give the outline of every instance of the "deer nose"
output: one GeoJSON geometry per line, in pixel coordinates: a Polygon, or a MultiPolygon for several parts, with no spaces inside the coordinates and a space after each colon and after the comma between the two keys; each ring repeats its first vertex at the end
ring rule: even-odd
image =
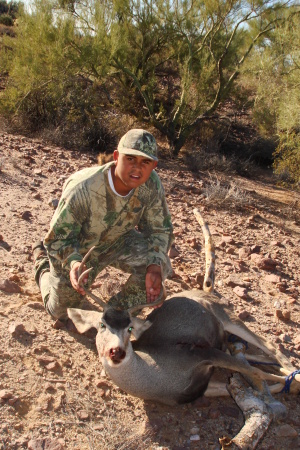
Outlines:
{"type": "Polygon", "coordinates": [[[115,363],[119,363],[120,362],[125,358],[126,354],[126,353],[122,348],[118,347],[114,348],[111,348],[109,352],[109,356],[111,360],[115,363]]]}

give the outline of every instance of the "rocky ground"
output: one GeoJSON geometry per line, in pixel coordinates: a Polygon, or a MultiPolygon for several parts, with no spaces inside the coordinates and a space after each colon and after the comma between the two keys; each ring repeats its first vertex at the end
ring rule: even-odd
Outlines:
{"type": "MultiPolygon", "coordinates": [[[[68,449],[72,450],[105,449],[219,449],[218,439],[225,435],[233,437],[243,425],[243,415],[232,398],[201,399],[192,404],[173,408],[136,399],[119,390],[103,373],[95,349],[94,336],[81,336],[66,330],[53,328],[53,321],[45,314],[37,287],[34,283],[31,244],[45,234],[57,203],[64,180],[75,170],[98,163],[96,157],[48,145],[44,142],[1,132],[0,137],[0,324],[0,449],[68,449]]],[[[192,213],[194,207],[199,208],[209,224],[216,246],[216,292],[253,331],[269,339],[287,355],[295,367],[299,369],[300,341],[299,321],[300,261],[300,245],[299,194],[277,188],[265,179],[253,181],[236,177],[215,176],[190,172],[177,162],[169,163],[162,159],[158,169],[166,190],[168,202],[173,219],[176,239],[175,246],[171,251],[174,274],[167,282],[168,293],[201,286],[204,269],[203,237],[199,226],[192,213]]],[[[258,448],[262,450],[300,448],[300,408],[299,397],[286,394],[276,394],[288,409],[288,416],[283,422],[273,422],[258,448]]],[[[107,270],[99,278],[102,294],[109,293],[119,288],[125,279],[123,275],[107,270]]],[[[230,373],[219,373],[225,382],[230,373]]]]}

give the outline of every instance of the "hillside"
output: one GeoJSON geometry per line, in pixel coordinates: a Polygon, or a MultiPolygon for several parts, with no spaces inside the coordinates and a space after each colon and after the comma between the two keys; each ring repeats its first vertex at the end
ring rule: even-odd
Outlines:
{"type": "MultiPolygon", "coordinates": [[[[64,329],[53,329],[53,321],[44,311],[38,289],[34,282],[31,244],[45,234],[64,181],[73,172],[84,167],[97,164],[97,157],[52,146],[44,142],[2,132],[0,136],[0,218],[0,324],[0,449],[53,449],[86,450],[141,449],[160,450],[201,449],[219,449],[218,438],[224,435],[235,436],[244,423],[242,413],[231,398],[200,399],[195,403],[173,408],[139,400],[123,393],[102,373],[96,352],[94,335],[82,336],[64,329]]],[[[204,269],[203,235],[192,213],[194,207],[198,207],[209,224],[216,246],[216,292],[251,329],[279,346],[295,366],[299,368],[300,344],[300,312],[299,303],[300,281],[300,194],[277,188],[261,176],[259,181],[235,177],[190,172],[178,161],[161,160],[157,169],[165,188],[175,230],[176,242],[171,254],[174,273],[172,278],[166,281],[168,293],[201,286],[204,269]]],[[[277,398],[285,404],[289,412],[287,419],[279,423],[272,423],[267,435],[258,448],[262,450],[300,448],[300,398],[286,394],[277,394],[277,398]]],[[[101,293],[107,296],[118,289],[127,277],[107,269],[98,278],[101,293]]],[[[220,373],[225,382],[230,374],[220,373]]]]}

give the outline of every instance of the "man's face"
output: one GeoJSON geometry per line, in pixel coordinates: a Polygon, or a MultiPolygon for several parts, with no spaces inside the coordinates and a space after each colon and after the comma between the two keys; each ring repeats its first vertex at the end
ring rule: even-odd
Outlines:
{"type": "Polygon", "coordinates": [[[131,155],[121,154],[116,150],[114,153],[115,169],[113,178],[116,191],[121,195],[126,195],[132,190],[143,184],[147,181],[150,176],[153,169],[157,166],[157,162],[145,157],[141,156],[135,156],[131,155]]]}

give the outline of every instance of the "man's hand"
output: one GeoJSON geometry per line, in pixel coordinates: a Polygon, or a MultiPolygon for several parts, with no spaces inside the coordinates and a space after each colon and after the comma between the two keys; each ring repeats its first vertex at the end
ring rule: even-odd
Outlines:
{"type": "Polygon", "coordinates": [[[146,287],[146,291],[147,303],[151,303],[155,301],[159,295],[162,287],[162,279],[161,270],[160,266],[156,265],[151,265],[147,267],[145,282],[146,287]]]}
{"type": "MultiPolygon", "coordinates": [[[[73,265],[71,270],[70,271],[70,279],[72,286],[76,291],[82,295],[85,295],[86,293],[83,287],[78,285],[78,270],[81,263],[79,262],[75,262],[73,265]]],[[[88,273],[84,278],[82,282],[82,284],[85,284],[88,280],[88,273]]],[[[82,272],[85,270],[86,270],[86,266],[84,266],[82,272]]]]}

